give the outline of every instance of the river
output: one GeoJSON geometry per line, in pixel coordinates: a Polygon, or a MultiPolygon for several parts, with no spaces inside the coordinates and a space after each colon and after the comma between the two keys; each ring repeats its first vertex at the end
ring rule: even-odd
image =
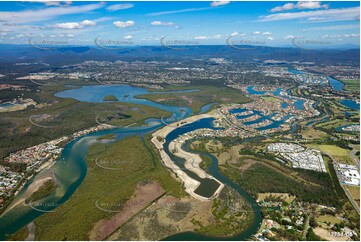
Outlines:
{"type": "MultiPolygon", "coordinates": [[[[146,125],[138,127],[119,128],[91,133],[73,140],[66,145],[61,155],[55,164],[50,167],[43,170],[28,181],[21,190],[4,213],[0,217],[0,239],[5,240],[7,236],[12,234],[46,212],[50,212],[68,200],[79,186],[85,177],[87,170],[85,158],[90,146],[97,142],[98,137],[108,134],[116,134],[115,142],[130,136],[138,135],[142,136],[153,132],[165,125],[159,119],[158,122],[149,122],[155,125],[146,125]],[[52,174],[59,185],[55,193],[50,195],[43,200],[41,209],[34,209],[23,202],[30,194],[28,190],[32,183],[36,182],[48,173],[52,174]]],[[[135,95],[149,93],[144,89],[124,85],[114,86],[87,86],[76,89],[71,89],[55,94],[55,96],[65,98],[74,98],[80,101],[91,102],[102,102],[105,95],[113,95],[117,97],[119,101],[146,105],[158,108],[172,113],[173,120],[183,119],[192,114],[192,110],[187,107],[176,107],[159,104],[143,99],[135,98],[135,95]]],[[[209,155],[213,160],[210,172],[212,176],[229,185],[240,193],[240,195],[252,204],[252,209],[258,206],[254,199],[245,192],[241,188],[219,172],[217,162],[214,156],[209,155]]],[[[181,127],[175,130],[167,136],[167,142],[171,141],[172,135],[176,136],[191,129],[196,129],[202,127],[213,127],[211,120],[203,120],[186,127],[181,127]]],[[[263,219],[258,208],[251,226],[245,232],[231,239],[246,239],[257,231],[262,220],[263,219]]],[[[203,179],[198,191],[201,194],[207,195],[212,193],[216,187],[211,179],[203,179]]],[[[182,233],[174,236],[184,240],[191,239],[216,239],[188,233],[182,233]]],[[[209,109],[212,105],[203,106],[201,110],[203,112],[209,109]]]]}

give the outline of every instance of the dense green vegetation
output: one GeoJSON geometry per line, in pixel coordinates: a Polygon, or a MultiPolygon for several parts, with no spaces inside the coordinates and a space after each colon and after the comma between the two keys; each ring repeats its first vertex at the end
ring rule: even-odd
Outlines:
{"type": "Polygon", "coordinates": [[[242,175],[238,172],[231,168],[225,170],[225,173],[239,184],[251,194],[256,197],[258,193],[269,192],[276,192],[289,193],[296,196],[304,202],[311,202],[338,207],[342,206],[340,199],[334,189],[332,181],[328,174],[314,174],[308,175],[308,173],[302,173],[302,177],[308,181],[317,182],[320,186],[311,185],[307,185],[302,182],[297,181],[273,169],[270,169],[266,166],[260,163],[256,163],[242,173],[242,175]]]}
{"type": "Polygon", "coordinates": [[[217,102],[221,104],[232,103],[243,103],[251,101],[251,99],[247,97],[241,92],[238,90],[222,86],[215,86],[211,85],[205,86],[187,86],[187,90],[197,90],[199,91],[184,93],[175,93],[153,94],[146,94],[137,96],[137,98],[144,98],[150,100],[154,102],[158,102],[164,104],[174,106],[189,106],[195,112],[199,112],[202,106],[209,103],[217,102]]]}
{"type": "Polygon", "coordinates": [[[166,191],[176,197],[180,197],[185,195],[181,184],[172,178],[167,170],[159,162],[157,154],[151,148],[148,136],[145,141],[139,137],[129,137],[125,139],[109,145],[103,144],[94,144],[90,149],[86,159],[88,168],[87,175],[82,183],[69,200],[59,207],[52,213],[47,213],[35,220],[37,227],[36,239],[41,240],[87,240],[89,232],[94,224],[101,219],[106,218],[113,214],[99,209],[95,205],[96,201],[108,204],[110,209],[121,209],[122,205],[133,193],[138,182],[145,180],[154,180],[159,182],[166,191]],[[103,169],[108,165],[116,169],[103,169]],[[100,162],[103,167],[98,166],[100,162]]]}

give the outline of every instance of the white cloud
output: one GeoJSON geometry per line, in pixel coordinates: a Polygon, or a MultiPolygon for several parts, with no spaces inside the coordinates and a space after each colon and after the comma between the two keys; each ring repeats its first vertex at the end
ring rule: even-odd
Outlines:
{"type": "Polygon", "coordinates": [[[231,2],[229,1],[213,1],[211,4],[212,7],[216,7],[229,4],[231,2]]]}
{"type": "Polygon", "coordinates": [[[270,32],[263,32],[262,35],[272,35],[272,33],[270,32]]]}
{"type": "Polygon", "coordinates": [[[67,23],[58,23],[54,25],[55,28],[70,29],[79,29],[84,28],[84,26],[77,22],[69,22],[67,23]]]}
{"type": "Polygon", "coordinates": [[[206,36],[196,36],[198,37],[194,37],[194,39],[199,40],[206,40],[210,38],[206,36]]]}
{"type": "Polygon", "coordinates": [[[318,1],[301,1],[296,4],[292,3],[287,3],[282,6],[274,7],[276,8],[271,9],[271,12],[277,12],[290,10],[295,9],[300,9],[298,10],[307,9],[318,9],[322,8],[326,9],[330,6],[327,4],[320,5],[322,4],[318,1]]]}
{"type": "Polygon", "coordinates": [[[296,37],[292,35],[287,35],[289,36],[284,37],[284,39],[294,39],[296,37]]]}
{"type": "Polygon", "coordinates": [[[58,23],[54,25],[55,28],[70,29],[81,29],[87,26],[95,26],[96,24],[96,22],[94,21],[88,20],[84,20],[81,22],[72,22],[62,23],[58,23]]]}
{"type": "Polygon", "coordinates": [[[275,39],[272,37],[267,37],[267,40],[271,40],[271,41],[275,39]]]}
{"type": "Polygon", "coordinates": [[[309,21],[333,21],[350,20],[354,20],[360,17],[360,7],[352,7],[350,8],[345,8],[333,9],[323,10],[307,11],[287,13],[282,13],[272,14],[264,16],[261,16],[259,21],[263,22],[266,21],[277,21],[281,20],[300,19],[305,19],[309,21]]]}
{"type": "Polygon", "coordinates": [[[117,28],[127,28],[135,25],[135,22],[131,20],[130,20],[123,22],[124,21],[119,21],[113,22],[113,25],[117,28]]]}
{"type": "Polygon", "coordinates": [[[94,21],[89,20],[85,20],[81,22],[81,25],[86,26],[95,26],[96,24],[96,22],[94,21]]]}
{"type": "Polygon", "coordinates": [[[159,26],[176,26],[175,23],[171,22],[154,21],[150,23],[152,24],[150,25],[159,26]]]}
{"type": "Polygon", "coordinates": [[[235,31],[236,32],[231,33],[231,36],[235,37],[235,35],[236,37],[239,33],[235,31]]]}
{"type": "Polygon", "coordinates": [[[12,11],[0,11],[0,19],[10,22],[23,23],[28,23],[32,22],[43,21],[64,15],[76,14],[80,13],[84,13],[104,7],[104,3],[97,3],[95,4],[90,4],[78,6],[60,7],[53,7],[44,9],[36,10],[12,11]]]}
{"type": "Polygon", "coordinates": [[[262,33],[260,31],[256,31],[252,33],[254,34],[252,35],[258,35],[262,33]]]}
{"type": "Polygon", "coordinates": [[[120,10],[129,9],[134,7],[134,4],[126,3],[122,4],[118,4],[112,5],[106,8],[107,10],[111,11],[115,11],[120,10]]]}
{"type": "Polygon", "coordinates": [[[216,34],[218,35],[215,35],[211,38],[216,39],[221,39],[222,37],[222,35],[220,34],[216,34]]]}
{"type": "Polygon", "coordinates": [[[128,35],[123,38],[128,40],[129,39],[133,39],[133,36],[132,35],[128,35]]]}

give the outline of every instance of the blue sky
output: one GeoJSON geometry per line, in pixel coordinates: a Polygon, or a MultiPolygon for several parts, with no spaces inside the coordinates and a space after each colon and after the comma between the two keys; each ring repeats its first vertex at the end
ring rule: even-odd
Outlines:
{"type": "Polygon", "coordinates": [[[28,2],[0,2],[0,43],[12,43],[21,44],[28,43],[30,39],[63,41],[70,44],[81,44],[92,45],[97,37],[105,40],[122,41],[140,45],[159,44],[162,37],[171,43],[175,41],[186,41],[199,44],[226,44],[227,39],[260,43],[271,46],[290,46],[293,38],[324,41],[334,46],[349,45],[359,45],[360,39],[359,2],[331,1],[322,2],[314,1],[289,1],[235,2],[231,1],[171,2],[164,1],[158,2],[141,2],[137,1],[111,2],[104,2],[94,1],[88,2],[62,1],[54,2],[34,1],[28,2]]]}

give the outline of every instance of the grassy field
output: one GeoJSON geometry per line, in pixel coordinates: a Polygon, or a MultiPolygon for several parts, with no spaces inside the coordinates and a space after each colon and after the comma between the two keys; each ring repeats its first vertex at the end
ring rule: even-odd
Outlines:
{"type": "Polygon", "coordinates": [[[360,188],[359,186],[355,187],[357,186],[345,186],[345,188],[349,191],[351,195],[358,204],[360,207],[360,188]]]}
{"type": "Polygon", "coordinates": [[[320,215],[322,216],[318,216],[316,219],[316,221],[320,222],[331,223],[331,224],[340,223],[342,220],[335,216],[329,215],[320,215]]]}
{"type": "Polygon", "coordinates": [[[320,140],[328,138],[330,136],[327,133],[313,128],[308,127],[304,127],[306,128],[302,129],[301,134],[303,139],[312,140],[320,140]]]}
{"type": "Polygon", "coordinates": [[[91,147],[87,159],[88,170],[85,179],[69,200],[52,213],[47,213],[35,220],[37,227],[36,240],[87,240],[89,232],[95,223],[101,219],[106,218],[114,214],[98,209],[95,204],[97,200],[105,204],[107,204],[111,210],[120,210],[122,206],[132,195],[138,182],[146,180],[153,180],[158,181],[167,192],[177,197],[186,195],[181,185],[171,177],[169,172],[160,164],[156,154],[150,149],[148,141],[144,144],[140,137],[130,137],[110,145],[100,144],[96,144],[91,147]],[[97,165],[100,161],[103,166],[108,166],[116,169],[105,169],[97,165]],[[121,158],[126,156],[126,160],[121,158]]]}
{"type": "Polygon", "coordinates": [[[278,197],[287,202],[287,203],[291,203],[296,197],[291,195],[287,193],[259,193],[257,199],[261,201],[262,201],[266,198],[270,196],[277,197],[278,197]]]}
{"type": "Polygon", "coordinates": [[[339,147],[335,145],[327,145],[313,144],[308,145],[310,146],[317,149],[322,151],[330,155],[339,162],[341,163],[354,164],[349,154],[350,151],[346,149],[339,147]]]}
{"type": "Polygon", "coordinates": [[[360,90],[360,81],[358,80],[342,80],[343,83],[345,83],[344,89],[348,91],[354,91],[359,92],[360,90]]]}
{"type": "Polygon", "coordinates": [[[202,106],[209,103],[216,102],[221,104],[232,103],[243,103],[251,101],[251,99],[246,97],[243,93],[238,90],[222,86],[211,86],[187,86],[187,90],[198,90],[198,91],[186,93],[175,93],[153,94],[147,94],[136,96],[138,98],[142,98],[150,100],[156,102],[173,106],[189,106],[195,112],[199,112],[202,106]]]}

